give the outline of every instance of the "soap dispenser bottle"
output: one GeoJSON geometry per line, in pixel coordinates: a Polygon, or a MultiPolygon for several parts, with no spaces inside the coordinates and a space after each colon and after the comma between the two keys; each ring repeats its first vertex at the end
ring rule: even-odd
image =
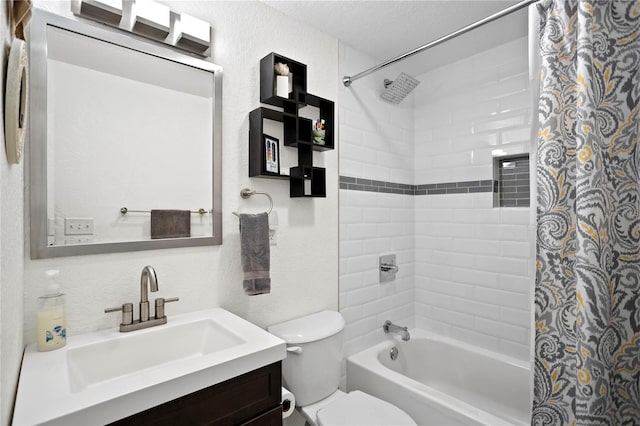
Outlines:
{"type": "Polygon", "coordinates": [[[48,270],[46,273],[48,281],[44,296],[39,298],[39,307],[37,315],[37,347],[38,351],[51,351],[65,346],[66,342],[66,332],[65,317],[64,296],[60,291],[60,287],[56,281],[59,271],[55,270],[48,270]]]}

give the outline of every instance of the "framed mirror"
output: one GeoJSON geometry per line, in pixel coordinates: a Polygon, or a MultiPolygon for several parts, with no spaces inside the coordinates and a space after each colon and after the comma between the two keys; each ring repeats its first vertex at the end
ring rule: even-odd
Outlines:
{"type": "Polygon", "coordinates": [[[221,175],[222,67],[96,24],[72,20],[35,9],[30,28],[30,204],[31,258],[39,258],[193,246],[222,244],[221,175]]]}

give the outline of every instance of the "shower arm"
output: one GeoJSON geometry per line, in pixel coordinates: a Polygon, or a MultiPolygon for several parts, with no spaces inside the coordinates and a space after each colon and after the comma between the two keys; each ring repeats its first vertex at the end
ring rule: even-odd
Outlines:
{"type": "Polygon", "coordinates": [[[461,28],[451,33],[401,55],[352,76],[344,76],[342,80],[344,86],[349,87],[353,81],[368,75],[390,65],[422,52],[472,30],[519,10],[539,1],[540,0],[524,0],[474,23],[461,28]]]}

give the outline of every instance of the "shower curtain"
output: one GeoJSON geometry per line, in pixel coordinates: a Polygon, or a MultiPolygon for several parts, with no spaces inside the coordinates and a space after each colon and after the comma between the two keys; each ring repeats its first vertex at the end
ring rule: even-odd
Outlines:
{"type": "Polygon", "coordinates": [[[536,266],[533,425],[639,425],[640,421],[640,149],[640,0],[544,0],[539,3],[541,63],[537,160],[537,251],[536,266]]]}

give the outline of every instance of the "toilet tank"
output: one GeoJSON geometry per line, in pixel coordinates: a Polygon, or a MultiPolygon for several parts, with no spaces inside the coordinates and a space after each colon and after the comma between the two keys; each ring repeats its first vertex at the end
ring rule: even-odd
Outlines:
{"type": "Polygon", "coordinates": [[[294,395],[298,406],[309,405],[325,398],[337,390],[339,385],[342,356],[344,319],[337,311],[323,311],[308,316],[277,324],[268,327],[268,331],[284,340],[287,345],[287,356],[282,363],[282,368],[284,384],[294,395]]]}

